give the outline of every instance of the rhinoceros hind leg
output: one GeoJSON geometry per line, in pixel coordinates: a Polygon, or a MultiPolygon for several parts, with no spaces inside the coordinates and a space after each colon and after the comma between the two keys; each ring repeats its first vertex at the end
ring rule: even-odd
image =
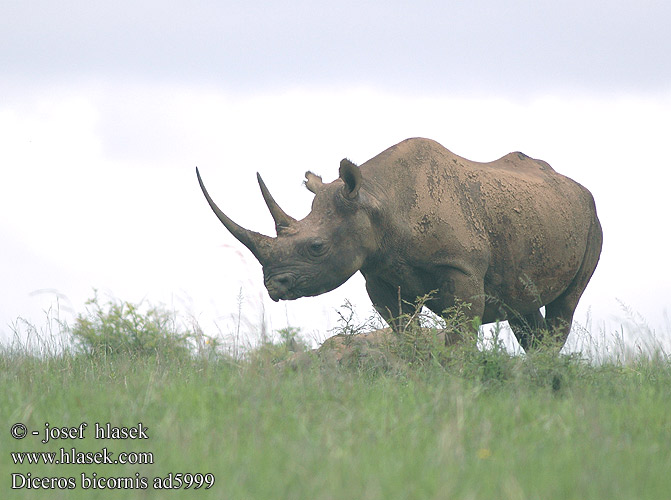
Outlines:
{"type": "Polygon", "coordinates": [[[596,218],[589,232],[586,251],[581,265],[572,282],[562,294],[552,302],[546,305],[546,313],[545,318],[548,328],[560,346],[563,346],[570,332],[572,321],[576,307],[593,274],[598,263],[602,247],[603,235],[599,222],[596,218]]]}
{"type": "Polygon", "coordinates": [[[524,315],[519,315],[513,318],[509,318],[508,322],[515,336],[525,352],[538,346],[542,339],[542,331],[545,327],[545,321],[539,309],[531,313],[524,315]]]}

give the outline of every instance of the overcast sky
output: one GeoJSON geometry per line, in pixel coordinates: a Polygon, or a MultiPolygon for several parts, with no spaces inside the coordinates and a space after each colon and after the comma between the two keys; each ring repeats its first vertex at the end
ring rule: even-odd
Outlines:
{"type": "Polygon", "coordinates": [[[81,311],[93,288],[125,300],[161,301],[194,314],[209,333],[235,330],[238,294],[242,289],[244,319],[276,329],[289,324],[324,338],[337,319],[334,310],[349,297],[364,318],[371,309],[360,276],[325,296],[275,304],[267,298],[259,267],[247,250],[227,233],[207,207],[195,181],[194,167],[198,165],[214,199],[234,219],[245,226],[272,234],[272,224],[254,180],[258,170],[286,211],[299,218],[307,214],[312,196],[300,185],[306,169],[333,180],[342,156],[361,163],[407,136],[427,136],[466,158],[488,162],[517,149],[545,161],[593,191],[605,236],[602,260],[575,317],[584,324],[590,311],[594,329],[612,335],[625,316],[618,299],[642,315],[662,338],[671,336],[665,313],[671,306],[671,272],[666,264],[671,241],[668,228],[669,138],[671,134],[671,3],[662,1],[564,2],[545,1],[387,2],[181,2],[7,1],[0,3],[0,335],[10,335],[10,323],[20,315],[37,322],[58,293],[63,315],[81,311]]]}
{"type": "Polygon", "coordinates": [[[21,81],[45,83],[52,79],[70,81],[85,78],[148,80],[155,83],[176,82],[198,85],[208,83],[223,91],[272,92],[291,86],[327,86],[334,90],[362,84],[416,95],[462,93],[526,96],[530,94],[570,90],[655,92],[668,90],[671,73],[668,57],[671,4],[662,0],[566,1],[507,1],[477,0],[466,2],[412,1],[332,1],[274,2],[251,0],[243,2],[211,1],[180,2],[30,1],[3,1],[1,42],[3,73],[21,81]]]}

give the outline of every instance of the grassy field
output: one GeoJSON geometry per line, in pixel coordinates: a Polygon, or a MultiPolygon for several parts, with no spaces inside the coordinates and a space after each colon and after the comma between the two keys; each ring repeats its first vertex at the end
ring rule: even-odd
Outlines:
{"type": "Polygon", "coordinates": [[[590,364],[578,358],[541,353],[524,357],[466,347],[452,353],[451,362],[408,362],[392,367],[366,362],[344,366],[313,361],[295,369],[270,362],[287,351],[271,346],[250,359],[236,361],[227,356],[196,356],[180,354],[87,353],[71,351],[38,356],[10,346],[0,353],[1,474],[3,498],[61,498],[374,499],[671,499],[671,364],[666,356],[621,363],[590,364]],[[134,464],[29,464],[26,454],[19,465],[19,452],[55,452],[58,461],[62,450],[95,453],[107,448],[113,461],[125,452],[134,464]],[[95,423],[137,429],[140,422],[147,439],[96,439],[95,423]],[[174,487],[181,480],[215,481],[211,488],[161,490],[171,479],[174,487]],[[44,444],[46,422],[58,431],[44,444]],[[16,440],[11,433],[23,432],[17,423],[25,425],[26,437],[16,440]],[[12,490],[12,480],[24,485],[12,490]],[[89,425],[79,434],[82,421],[89,425]]]}

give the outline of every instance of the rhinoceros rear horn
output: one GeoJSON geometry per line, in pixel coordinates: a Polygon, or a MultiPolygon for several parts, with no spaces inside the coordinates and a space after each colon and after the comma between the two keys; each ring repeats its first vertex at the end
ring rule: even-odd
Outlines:
{"type": "Polygon", "coordinates": [[[259,173],[257,173],[257,179],[265,202],[275,222],[276,230],[278,235],[290,227],[296,220],[285,213],[278,204],[277,204],[267,188],[259,173]]]}
{"type": "Polygon", "coordinates": [[[267,261],[270,256],[270,252],[274,239],[256,232],[245,229],[234,222],[221,211],[211,198],[206,189],[199,173],[198,168],[196,168],[197,177],[202,191],[208,203],[215,214],[232,235],[247,247],[262,264],[267,261]]]}

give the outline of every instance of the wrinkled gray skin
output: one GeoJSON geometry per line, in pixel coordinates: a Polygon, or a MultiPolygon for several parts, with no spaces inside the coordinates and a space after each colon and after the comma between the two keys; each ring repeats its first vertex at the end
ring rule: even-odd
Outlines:
{"type": "Polygon", "coordinates": [[[597,265],[602,245],[602,232],[591,193],[576,182],[555,172],[547,163],[514,152],[490,163],[477,163],[461,158],[434,141],[416,138],[401,142],[358,167],[347,160],[341,162],[339,179],[327,184],[308,171],[306,185],[315,195],[310,214],[303,220],[295,221],[280,209],[258,176],[263,196],[275,220],[278,237],[272,238],[242,228],[229,219],[210,198],[198,174],[199,183],[212,209],[232,234],[252,251],[263,267],[265,285],[272,300],[288,300],[325,293],[341,285],[358,270],[365,276],[367,292],[377,310],[393,328],[399,312],[399,287],[404,314],[412,311],[407,303],[436,289],[437,293],[426,306],[439,315],[458,299],[472,304],[470,313],[486,323],[507,319],[524,350],[535,347],[541,340],[541,328],[553,331],[562,346],[568,335],[576,305],[597,265]],[[541,314],[540,307],[545,306],[545,319],[541,314]]]}

